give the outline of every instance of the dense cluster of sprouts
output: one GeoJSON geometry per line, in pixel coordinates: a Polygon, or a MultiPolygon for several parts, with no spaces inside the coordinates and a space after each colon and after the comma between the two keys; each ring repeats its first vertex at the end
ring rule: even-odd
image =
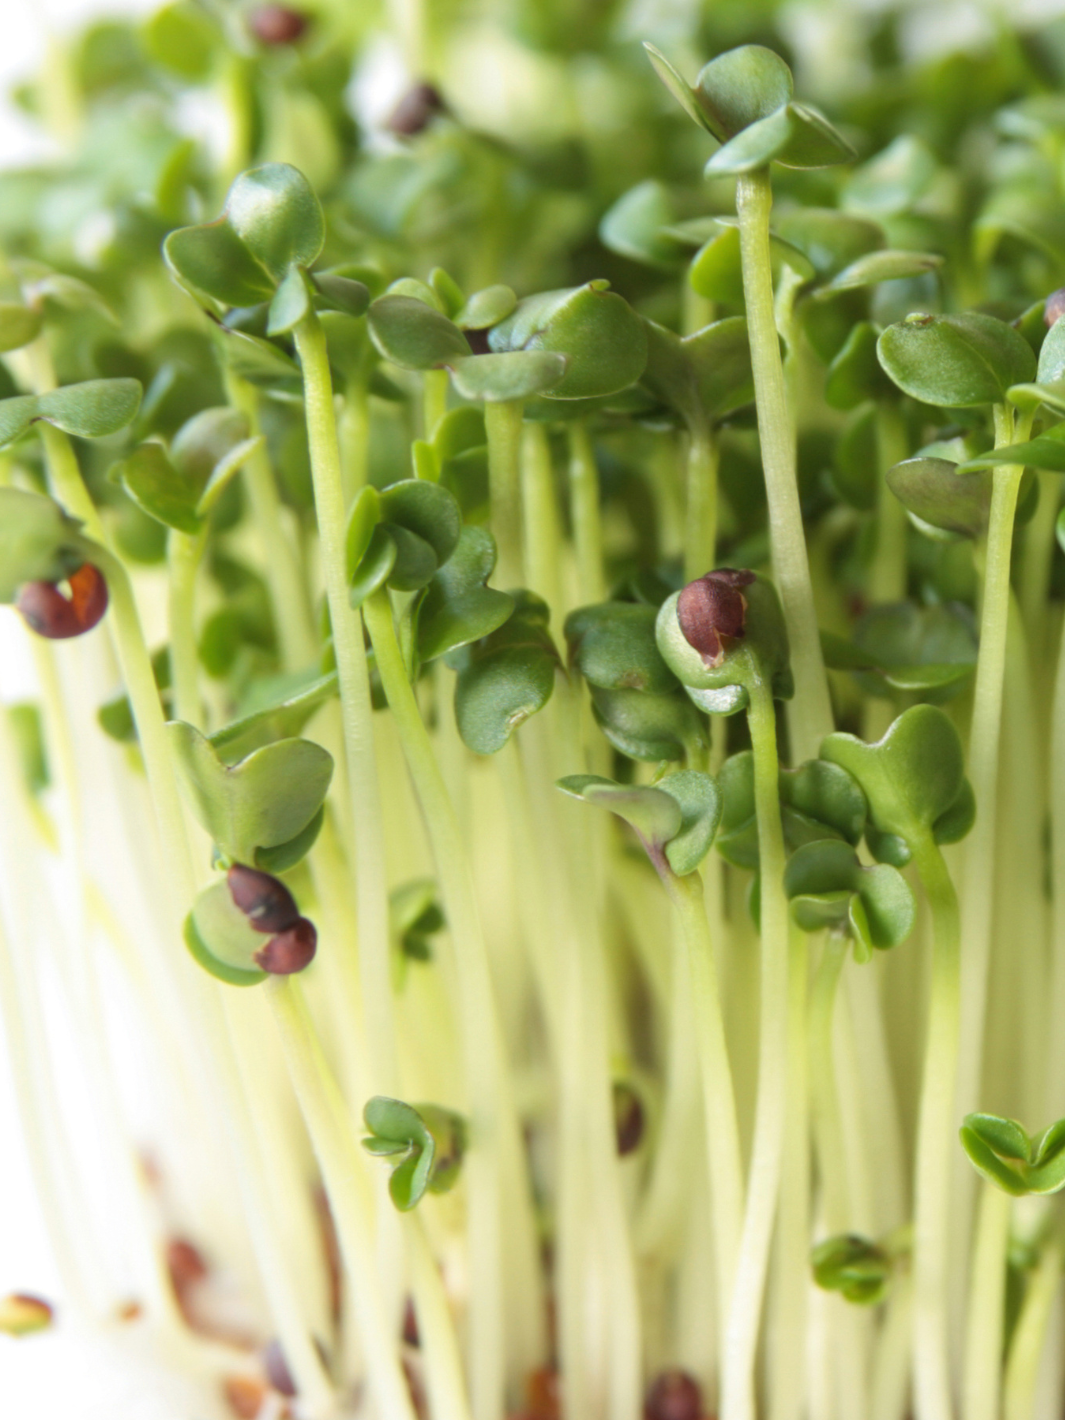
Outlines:
{"type": "Polygon", "coordinates": [[[348,98],[380,70],[385,20],[335,7],[173,0],[140,26],[103,22],[55,54],[22,99],[68,145],[62,162],[0,177],[0,594],[32,656],[36,691],[0,716],[0,1004],[33,1173],[62,1273],[59,1298],[17,1293],[0,1304],[0,1331],[20,1337],[65,1320],[202,1382],[204,1413],[320,1420],[1061,1420],[1065,1399],[1065,1046],[1065,658],[1060,654],[1065,590],[1065,99],[1065,46],[1058,28],[903,64],[899,16],[834,15],[837,49],[819,58],[799,23],[725,4],[639,49],[625,5],[524,0],[501,6],[397,7],[408,85],[379,126],[357,126],[348,98]],[[484,117],[463,52],[479,47],[525,94],[484,117]],[[223,150],[189,131],[190,94],[225,120],[223,150]],[[794,95],[789,48],[831,119],[794,95]]]}

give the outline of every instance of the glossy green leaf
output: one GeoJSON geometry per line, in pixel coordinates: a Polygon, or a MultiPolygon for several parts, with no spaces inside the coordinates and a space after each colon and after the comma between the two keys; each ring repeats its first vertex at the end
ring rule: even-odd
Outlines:
{"type": "Polygon", "coordinates": [[[590,684],[608,690],[630,689],[661,695],[678,688],[679,682],[662,658],[655,640],[656,609],[650,606],[627,602],[608,602],[576,610],[568,616],[564,625],[570,664],[575,665],[590,684]]]}
{"type": "Polygon", "coordinates": [[[420,300],[407,295],[385,294],[370,305],[367,318],[371,338],[381,355],[395,365],[410,369],[428,369],[442,366],[471,355],[470,347],[461,330],[445,315],[420,300]]]}
{"type": "Polygon", "coordinates": [[[80,535],[81,523],[65,514],[58,504],[46,497],[19,489],[0,486],[0,603],[13,603],[21,586],[30,581],[59,582],[88,559],[80,535]]]}
{"type": "Polygon", "coordinates": [[[374,531],[381,519],[381,505],[378,490],[368,483],[360,489],[352,505],[345,536],[345,567],[347,580],[351,582],[370,545],[374,531]]]}
{"type": "Polygon", "coordinates": [[[258,848],[274,848],[295,838],[309,823],[323,803],[333,773],[333,758],[321,747],[307,740],[288,738],[268,744],[235,763],[226,764],[210,741],[192,726],[180,721],[168,724],[168,732],[184,794],[198,822],[233,861],[252,863],[258,848]]]}
{"type": "Polygon", "coordinates": [[[376,525],[371,530],[370,540],[362,557],[349,577],[349,601],[352,608],[359,608],[365,600],[387,582],[395,567],[398,551],[396,540],[384,526],[376,525]]]}
{"type": "Polygon", "coordinates": [[[634,383],[642,373],[647,357],[647,339],[643,322],[623,298],[607,289],[607,282],[594,281],[580,287],[543,293],[520,302],[512,315],[488,333],[491,351],[543,350],[566,355],[565,374],[560,382],[544,393],[551,399],[573,399],[611,395],[634,383]]]}
{"type": "Polygon", "coordinates": [[[714,134],[711,117],[703,107],[695,91],[658,49],[650,43],[644,42],[644,48],[656,73],[665,86],[692,120],[709,133],[714,134]]]}
{"type": "Polygon", "coordinates": [[[293,266],[309,268],[319,256],[325,241],[325,222],[319,202],[309,182],[297,169],[287,163],[268,163],[242,173],[233,183],[227,196],[225,210],[226,221],[243,245],[277,282],[281,282],[293,266]]]}
{"type": "Polygon", "coordinates": [[[703,721],[689,698],[681,692],[655,694],[629,689],[606,690],[593,686],[591,692],[593,713],[597,724],[611,745],[622,754],[639,761],[652,763],[678,761],[697,750],[704,751],[707,741],[703,721]]]}
{"type": "Polygon", "coordinates": [[[437,567],[444,564],[456,549],[462,527],[461,512],[454,497],[447,489],[424,480],[406,479],[390,485],[380,493],[381,520],[386,526],[402,528],[418,537],[432,548],[437,567]]]}
{"type": "Polygon", "coordinates": [[[1006,465],[1020,465],[1055,472],[1065,472],[1065,424],[1057,424],[1032,440],[991,450],[970,459],[960,466],[963,472],[1006,465]]]}
{"type": "Polygon", "coordinates": [[[281,281],[269,305],[266,333],[270,338],[290,333],[311,310],[311,295],[307,279],[299,267],[292,267],[281,281]]]}
{"type": "Polygon", "coordinates": [[[707,421],[719,420],[752,401],[754,392],[746,321],[738,316],[716,322],[684,338],[653,322],[647,321],[647,362],[641,378],[641,386],[681,415],[691,428],[704,428],[707,421]]]}
{"type": "Polygon", "coordinates": [[[709,120],[711,130],[720,141],[726,141],[758,121],[766,118],[789,103],[793,96],[794,86],[790,68],[780,56],[764,46],[751,44],[735,48],[715,57],[704,66],[697,78],[695,88],[696,98],[709,120]]]}
{"type": "Polygon", "coordinates": [[[101,438],[115,433],[129,425],[135,417],[141,401],[142,387],[137,380],[124,378],[91,381],[66,386],[45,394],[18,396],[0,401],[0,448],[10,445],[28,431],[36,421],[45,421],[69,434],[85,438],[101,438]]]}
{"type": "Polygon", "coordinates": [[[276,875],[287,871],[296,866],[312,850],[325,819],[324,803],[300,832],[286,842],[268,847],[261,846],[256,848],[254,856],[254,866],[263,871],[276,875]]]}
{"type": "Polygon", "coordinates": [[[827,839],[802,845],[788,860],[783,881],[795,922],[807,932],[830,927],[843,931],[852,926],[851,897],[857,894],[861,903],[860,935],[867,938],[870,945],[883,951],[903,941],[912,931],[916,914],[915,900],[907,883],[893,866],[881,865],[865,868],[849,843],[827,839]]]}
{"type": "Polygon", "coordinates": [[[480,330],[489,328],[499,323],[510,315],[517,306],[517,295],[508,285],[496,284],[473,293],[461,306],[454,315],[455,324],[462,330],[480,330]]]}
{"type": "Polygon", "coordinates": [[[482,527],[466,526],[462,530],[454,552],[433,577],[418,608],[416,640],[419,661],[430,661],[457,648],[489,636],[507,621],[514,610],[515,600],[508,594],[486,586],[496,562],[496,546],[490,533],[482,527]]]}
{"type": "Polygon", "coordinates": [[[657,787],[619,784],[601,776],[584,774],[565,777],[557,781],[557,787],[567,794],[606,809],[625,820],[635,831],[649,853],[660,852],[682,830],[683,814],[679,799],[657,787]]]}
{"type": "Polygon", "coordinates": [[[263,690],[246,701],[241,715],[208,736],[211,744],[225,764],[236,763],[254,751],[272,742],[297,736],[314,713],[337,693],[337,675],[333,672],[325,675],[305,673],[277,678],[266,682],[263,690]]]}
{"type": "Polygon", "coordinates": [[[835,294],[841,291],[863,288],[883,282],[910,277],[937,269],[943,262],[942,256],[929,253],[893,250],[877,250],[864,255],[836,274],[828,284],[817,293],[818,298],[835,294]]]}
{"type": "Polygon", "coordinates": [[[255,965],[254,954],[264,946],[264,936],[252,926],[248,918],[235,904],[225,880],[216,882],[200,893],[184,924],[184,939],[191,954],[198,963],[213,976],[229,985],[252,986],[266,980],[266,974],[255,965]]]}
{"type": "Polygon", "coordinates": [[[935,821],[948,812],[965,790],[964,761],[959,737],[950,719],[939,708],[922,703],[907,710],[895,720],[881,740],[869,745],[849,734],[833,733],[822,742],[821,757],[850,771],[865,793],[873,826],[881,833],[898,836],[912,850],[914,842],[932,837],[935,821]]]}
{"type": "Polygon", "coordinates": [[[271,298],[277,284],[255,259],[223,216],[212,223],[178,229],[167,236],[163,249],[168,266],[180,283],[230,306],[253,306],[271,298]]]}
{"type": "Polygon", "coordinates": [[[917,520],[922,529],[934,536],[936,531],[949,537],[979,538],[986,532],[990,510],[993,474],[985,470],[960,474],[958,464],[946,459],[933,457],[917,457],[894,465],[886,475],[889,488],[917,520]]]}
{"type": "Polygon", "coordinates": [[[921,608],[910,601],[873,607],[856,624],[853,644],[834,639],[829,642],[825,660],[835,668],[852,670],[861,688],[868,694],[897,699],[897,692],[940,704],[959,692],[972,677],[977,655],[977,640],[971,616],[962,609],[946,603],[921,608]]]}
{"type": "Polygon", "coordinates": [[[317,298],[315,304],[320,308],[324,307],[329,311],[352,317],[360,317],[365,314],[370,303],[370,290],[363,282],[334,271],[317,271],[309,276],[317,298]]]}
{"type": "Polygon", "coordinates": [[[671,868],[680,877],[696,871],[710,850],[721,818],[722,800],[719,788],[710,775],[695,770],[682,770],[670,774],[658,781],[658,788],[676,801],[681,811],[680,828],[665,845],[665,854],[671,868]]]}
{"type": "Polygon", "coordinates": [[[202,489],[195,479],[175,468],[161,443],[149,442],[141,446],[111,469],[111,476],[122,483],[128,493],[144,511],[161,523],[190,535],[195,534],[201,526],[201,520],[196,511],[202,489]]]}
{"type": "Polygon", "coordinates": [[[367,1152],[382,1157],[394,1157],[400,1159],[393,1171],[388,1184],[394,1205],[401,1211],[409,1211],[420,1201],[429,1186],[436,1150],[435,1140],[418,1111],[401,1101],[378,1096],[368,1101],[363,1112],[364,1121],[372,1135],[362,1141],[367,1152]]]}
{"type": "Polygon", "coordinates": [[[855,156],[854,150],[822,114],[808,105],[792,102],[753,123],[728,141],[707,162],[703,173],[709,178],[743,175],[765,167],[774,161],[788,167],[804,169],[824,168],[849,161],[855,156]]]}
{"type": "Polygon", "coordinates": [[[546,704],[553,690],[559,660],[547,629],[548,609],[540,599],[527,592],[514,593],[515,608],[508,620],[487,638],[456,650],[452,659],[458,670],[455,692],[456,722],[465,745],[478,754],[498,752],[517,728],[546,704]]]}
{"type": "Polygon", "coordinates": [[[538,394],[545,394],[560,384],[566,372],[567,355],[544,350],[520,350],[509,352],[462,356],[449,361],[449,367],[456,390],[464,399],[493,402],[517,400],[524,401],[538,394]]]}
{"type": "Polygon", "coordinates": [[[878,354],[886,373],[903,392],[928,404],[965,408],[1004,401],[1009,387],[1033,379],[1036,360],[1028,343],[1015,329],[994,317],[971,311],[957,315],[912,315],[885,330],[879,339],[878,354]]]}

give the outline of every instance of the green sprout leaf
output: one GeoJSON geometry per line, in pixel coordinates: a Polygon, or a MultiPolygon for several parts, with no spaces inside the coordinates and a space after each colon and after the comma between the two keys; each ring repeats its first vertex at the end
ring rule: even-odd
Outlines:
{"type": "Polygon", "coordinates": [[[642,387],[680,414],[690,429],[705,427],[705,423],[720,420],[750,402],[754,394],[746,321],[738,316],[716,322],[684,338],[651,321],[646,322],[647,338],[647,362],[640,381],[642,387]]]}
{"type": "Polygon", "coordinates": [[[333,758],[321,747],[305,739],[289,738],[270,743],[233,764],[226,764],[212,743],[192,726],[178,720],[167,725],[182,788],[195,818],[232,862],[255,863],[258,849],[275,849],[292,841],[306,829],[322,805],[333,773],[333,758]]]}
{"type": "Polygon", "coordinates": [[[956,315],[915,314],[885,329],[879,340],[878,353],[885,372],[903,392],[928,404],[951,407],[970,407],[1003,402],[1012,385],[1031,380],[1035,372],[1035,357],[1026,340],[1009,325],[993,317],[974,311],[956,315]]]}
{"type": "Polygon", "coordinates": [[[471,356],[470,345],[459,327],[440,311],[418,299],[404,294],[385,294],[370,305],[367,318],[371,338],[380,354],[391,363],[403,368],[421,370],[441,367],[455,360],[471,356]]]}
{"type": "Polygon", "coordinates": [[[962,473],[958,464],[948,459],[924,456],[905,460],[893,466],[886,475],[888,486],[923,531],[932,536],[977,539],[986,533],[989,518],[993,475],[985,469],[962,473]]]}
{"type": "Polygon", "coordinates": [[[264,942],[263,934],[254,928],[245,914],[235,904],[225,880],[220,880],[201,892],[185,921],[184,939],[191,954],[201,967],[226,984],[240,986],[253,986],[266,979],[266,974],[255,965],[254,954],[262,949],[264,942]]]}
{"type": "Polygon", "coordinates": [[[486,585],[496,563],[496,546],[491,534],[482,527],[467,526],[462,528],[455,550],[429,582],[417,611],[416,643],[419,661],[427,662],[468,644],[487,638],[509,619],[515,607],[514,597],[486,585]]]}
{"type": "Polygon", "coordinates": [[[521,724],[546,704],[553,690],[560,659],[547,629],[549,612],[546,603],[530,592],[512,593],[516,605],[510,619],[487,637],[458,649],[448,658],[458,671],[455,693],[456,720],[463,742],[477,754],[497,753],[521,724]]]}
{"type": "Polygon", "coordinates": [[[764,168],[774,161],[791,168],[814,169],[832,166],[852,160],[855,155],[854,149],[819,111],[809,105],[791,102],[746,127],[722,146],[706,163],[704,173],[707,178],[742,175],[764,168]]]}
{"type": "Polygon", "coordinates": [[[849,1234],[829,1238],[815,1247],[811,1256],[814,1278],[817,1285],[826,1290],[840,1292],[846,1300],[857,1304],[874,1305],[882,1300],[889,1284],[892,1270],[891,1258],[880,1246],[860,1236],[849,1234]]]}
{"type": "Polygon", "coordinates": [[[125,378],[90,381],[66,386],[41,395],[26,395],[0,400],[0,449],[8,446],[23,436],[37,421],[44,421],[68,434],[84,438],[101,438],[115,433],[132,423],[141,401],[142,387],[137,380],[125,378]]]}
{"type": "Polygon", "coordinates": [[[456,1183],[466,1143],[466,1125],[461,1116],[437,1106],[420,1105],[416,1108],[394,1099],[377,1096],[367,1102],[362,1115],[371,1135],[362,1141],[365,1149],[373,1155],[396,1160],[388,1186],[393,1202],[399,1211],[411,1211],[428,1191],[439,1193],[448,1191],[456,1183]]]}
{"type": "Polygon", "coordinates": [[[449,366],[456,389],[463,398],[478,401],[498,402],[512,400],[524,401],[538,394],[546,394],[563,380],[567,365],[567,355],[545,350],[519,350],[497,354],[467,355],[450,361],[449,366]]]}
{"type": "Polygon", "coordinates": [[[976,664],[977,640],[971,617],[965,609],[949,603],[920,607],[910,601],[871,608],[857,623],[852,644],[829,634],[822,635],[826,666],[852,672],[862,690],[871,695],[905,701],[908,697],[940,704],[958,694],[970,680],[976,664]]]}
{"type": "Polygon", "coordinates": [[[6,352],[18,349],[32,342],[40,332],[43,324],[43,317],[40,312],[18,302],[0,301],[0,352],[6,352]]]}
{"type": "Polygon", "coordinates": [[[432,958],[432,948],[429,939],[447,925],[439,903],[436,883],[431,879],[419,878],[403,884],[389,894],[389,909],[391,933],[404,957],[414,960],[427,961],[432,958]]]}
{"type": "Polygon", "coordinates": [[[646,691],[653,695],[663,695],[678,688],[679,682],[662,657],[655,639],[656,608],[647,605],[629,602],[608,602],[579,609],[568,615],[564,627],[570,664],[576,666],[590,684],[604,689],[646,691]]]}
{"type": "Polygon", "coordinates": [[[680,771],[663,778],[656,787],[619,784],[597,775],[576,775],[557,780],[557,787],[567,794],[604,808],[624,819],[633,828],[655,866],[662,873],[666,866],[680,877],[695,871],[711,847],[721,814],[721,794],[711,776],[697,771],[680,771]]]}
{"type": "Polygon", "coordinates": [[[781,57],[766,47],[752,44],[740,46],[715,57],[704,66],[697,78],[695,89],[696,98],[708,118],[711,131],[720,141],[724,142],[787,105],[793,97],[794,85],[791,70],[781,57]]]}
{"type": "Polygon", "coordinates": [[[876,833],[898,839],[909,851],[930,837],[936,841],[954,841],[954,837],[940,838],[936,826],[952,835],[965,823],[971,791],[965,779],[963,753],[957,731],[942,709],[922,703],[905,711],[895,720],[881,740],[869,745],[851,735],[837,732],[827,736],[822,745],[821,757],[848,770],[861,786],[868,802],[871,824],[876,833]],[[962,811],[957,819],[950,815],[962,811]]]}
{"type": "Polygon", "coordinates": [[[865,958],[870,947],[885,951],[903,941],[913,929],[916,909],[912,892],[900,873],[888,864],[864,868],[850,844],[828,839],[803,845],[790,857],[785,870],[784,883],[794,922],[808,933],[827,928],[847,933],[855,939],[857,956],[865,958]]]}
{"type": "Polygon", "coordinates": [[[165,240],[164,253],[169,267],[181,283],[230,307],[251,306],[272,299],[293,268],[309,268],[320,254],[325,238],[324,218],[317,197],[307,180],[297,169],[286,163],[268,163],[239,175],[230,188],[222,217],[211,223],[177,229],[165,240]]]}
{"type": "MultiPolygon", "coordinates": [[[[779,781],[782,821],[787,851],[794,852],[805,844],[832,839],[852,847],[858,844],[866,825],[866,798],[853,776],[839,766],[822,761],[807,761],[792,770],[780,769],[779,781]]],[[[723,858],[737,867],[757,869],[760,860],[755,802],[753,758],[751,751],[742,751],[727,757],[718,777],[724,804],[716,845],[723,858]]]]}
{"type": "Polygon", "coordinates": [[[1057,1121],[1037,1136],[1030,1137],[1018,1121],[984,1113],[974,1113],[966,1116],[960,1131],[961,1142],[975,1168],[986,1178],[1013,1196],[1044,1195],[1060,1191],[1065,1185],[1065,1120],[1057,1121]]]}
{"type": "Polygon", "coordinates": [[[640,377],[647,359],[647,340],[644,324],[623,298],[608,290],[606,281],[592,281],[581,287],[544,293],[522,300],[512,314],[489,332],[489,348],[497,353],[526,350],[553,352],[567,356],[562,380],[544,392],[547,398],[561,400],[605,396],[629,387],[640,377]]]}

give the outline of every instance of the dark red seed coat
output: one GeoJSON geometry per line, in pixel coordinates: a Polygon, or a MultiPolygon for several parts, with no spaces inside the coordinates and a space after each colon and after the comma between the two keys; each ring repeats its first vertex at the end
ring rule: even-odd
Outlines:
{"type": "Polygon", "coordinates": [[[314,925],[308,920],[301,917],[288,929],[273,936],[253,957],[260,969],[274,975],[289,975],[303,970],[310,964],[316,952],[317,934],[314,925]]]}
{"type": "Polygon", "coordinates": [[[748,571],[723,568],[708,573],[685,586],[680,594],[677,606],[678,620],[684,637],[701,655],[705,664],[712,668],[720,665],[730,642],[744,637],[747,602],[740,589],[755,581],[754,574],[748,571]]]}
{"type": "Polygon", "coordinates": [[[301,918],[294,899],[284,883],[272,875],[241,864],[233,864],[227,872],[227,883],[233,902],[248,919],[251,926],[257,931],[272,935],[289,929],[301,918]]]}
{"type": "Polygon", "coordinates": [[[65,596],[53,582],[37,581],[24,584],[19,592],[16,605],[31,629],[47,639],[68,639],[81,635],[95,627],[105,614],[108,604],[108,588],[102,573],[93,564],[85,563],[67,578],[71,596],[65,596]]]}

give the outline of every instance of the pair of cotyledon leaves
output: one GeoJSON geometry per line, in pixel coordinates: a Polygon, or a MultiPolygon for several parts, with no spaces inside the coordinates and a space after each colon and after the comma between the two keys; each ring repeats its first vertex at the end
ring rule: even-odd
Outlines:
{"type": "MultiPolygon", "coordinates": [[[[913,397],[933,405],[960,408],[1008,403],[1025,411],[1044,406],[1055,414],[1065,413],[1065,323],[1057,321],[1045,338],[1037,361],[1030,345],[1017,330],[992,316],[971,312],[944,316],[916,315],[885,330],[878,340],[879,361],[896,386],[913,397]]],[[[930,452],[896,465],[888,472],[888,483],[918,524],[934,534],[975,539],[987,531],[994,467],[1016,465],[1065,473],[1065,425],[1057,424],[1036,438],[976,454],[957,462],[930,452]]]]}
{"type": "Polygon", "coordinates": [[[704,745],[705,737],[702,719],[660,654],[654,636],[657,608],[645,603],[612,601],[575,610],[563,625],[570,665],[577,668],[589,686],[595,719],[611,744],[626,756],[649,762],[676,761],[685,757],[692,747],[704,745]]]}
{"type": "Polygon", "coordinates": [[[178,281],[200,298],[206,297],[224,307],[250,307],[268,303],[267,334],[278,335],[292,331],[313,309],[335,310],[356,316],[366,312],[370,293],[364,284],[333,272],[309,273],[324,247],[326,232],[323,212],[313,189],[299,170],[285,163],[269,163],[240,174],[230,188],[222,216],[212,222],[173,231],[164,242],[165,260],[178,281]]]}
{"type": "Polygon", "coordinates": [[[461,1115],[437,1105],[423,1104],[412,1106],[402,1101],[377,1095],[366,1104],[362,1115],[370,1134],[361,1142],[368,1153],[395,1161],[388,1185],[393,1202],[399,1211],[411,1211],[428,1191],[437,1194],[448,1192],[457,1182],[467,1142],[467,1125],[461,1115]]]}
{"type": "MultiPolygon", "coordinates": [[[[832,734],[822,743],[822,759],[781,775],[783,816],[793,850],[786,869],[785,886],[796,922],[808,932],[829,926],[854,936],[860,955],[895,944],[909,934],[915,917],[912,894],[895,869],[932,844],[956,841],[970,829],[975,813],[956,730],[940,709],[921,704],[901,714],[881,741],[869,745],[848,734],[832,734]],[[863,868],[854,849],[863,831],[879,865],[863,868]]],[[[730,861],[757,866],[757,823],[754,807],[753,762],[745,755],[727,761],[720,783],[694,770],[671,774],[652,787],[619,785],[596,776],[571,776],[558,784],[565,792],[611,810],[632,825],[659,870],[683,875],[696,870],[722,827],[721,851],[730,861]]]]}
{"type": "Polygon", "coordinates": [[[925,608],[910,601],[876,606],[860,617],[851,640],[823,631],[821,638],[826,667],[852,672],[863,692],[903,702],[919,699],[941,704],[961,691],[974,673],[977,656],[977,639],[968,608],[940,603],[925,608]]]}
{"type": "Polygon", "coordinates": [[[708,177],[738,176],[764,168],[774,161],[794,168],[822,168],[854,158],[854,149],[817,110],[793,100],[794,84],[790,68],[777,54],[759,45],[744,45],[716,57],[702,68],[693,88],[653,45],[644,46],[660,78],[692,120],[722,144],[704,168],[708,177]]]}
{"type": "Polygon", "coordinates": [[[414,655],[419,664],[444,656],[456,671],[455,708],[459,732],[469,748],[482,755],[499,751],[519,724],[543,707],[552,692],[559,659],[547,628],[549,609],[541,599],[522,591],[503,592],[486,585],[497,560],[494,540],[484,527],[464,526],[456,498],[446,489],[425,479],[410,479],[379,492],[364,487],[352,508],[347,534],[347,569],[352,605],[358,606],[383,587],[419,594],[411,607],[414,655]]]}
{"type": "Polygon", "coordinates": [[[966,1116],[960,1132],[962,1142],[972,1163],[983,1176],[1013,1196],[1053,1194],[1065,1187],[1065,1119],[1058,1120],[1037,1136],[1030,1136],[1017,1121],[989,1114],[976,1113],[966,1116]]]}
{"type": "MultiPolygon", "coordinates": [[[[489,355],[474,355],[461,325],[442,310],[429,287],[427,301],[417,283],[406,282],[370,305],[367,287],[336,272],[310,273],[325,244],[325,222],[317,197],[303,175],[287,164],[267,164],[240,175],[230,189],[223,214],[217,221],[172,232],[164,245],[167,262],[179,281],[197,295],[234,308],[269,303],[267,335],[288,334],[315,308],[359,316],[369,308],[369,331],[381,354],[398,366],[416,369],[449,368],[460,392],[469,399],[522,400],[543,392],[562,400],[604,395],[634,383],[647,358],[643,323],[621,298],[606,290],[606,282],[593,282],[576,290],[545,293],[516,304],[507,287],[487,288],[453,313],[470,329],[477,320],[492,328],[489,355]]],[[[436,282],[449,295],[454,295],[444,281],[436,282]]]]}
{"type": "Polygon", "coordinates": [[[158,522],[183,534],[194,535],[200,531],[228,484],[262,443],[262,436],[250,438],[247,418],[232,408],[220,407],[201,411],[181,427],[168,448],[156,440],[143,443],[111,469],[108,478],[121,484],[139,507],[158,522]]]}
{"type": "MultiPolygon", "coordinates": [[[[195,818],[208,833],[224,859],[276,874],[293,866],[311,849],[322,824],[325,798],[332,777],[333,759],[324,748],[306,739],[289,737],[262,744],[237,758],[232,755],[275,727],[262,716],[259,724],[209,738],[185,722],[171,722],[166,726],[182,792],[195,818]]],[[[185,923],[185,941],[196,961],[213,975],[231,985],[252,986],[266,978],[253,959],[264,941],[235,904],[225,881],[220,879],[200,893],[185,923]]],[[[303,703],[280,718],[294,720],[309,712],[303,703]]]]}

